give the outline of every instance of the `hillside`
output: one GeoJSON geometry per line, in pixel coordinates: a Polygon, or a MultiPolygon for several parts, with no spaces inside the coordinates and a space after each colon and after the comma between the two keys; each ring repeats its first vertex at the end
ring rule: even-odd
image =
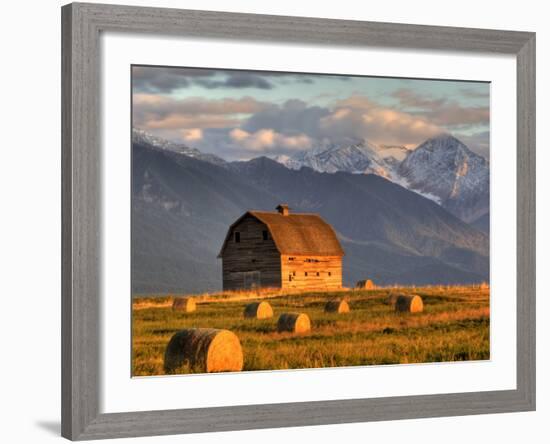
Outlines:
{"type": "Polygon", "coordinates": [[[207,291],[219,289],[221,285],[221,262],[216,258],[229,223],[242,214],[243,208],[256,207],[268,204],[273,207],[278,199],[264,192],[259,191],[233,173],[216,165],[190,157],[160,150],[147,145],[133,143],[132,175],[132,286],[134,292],[207,291]]]}
{"type": "Polygon", "coordinates": [[[293,211],[319,212],[336,229],[346,253],[344,261],[344,283],[351,286],[358,279],[368,277],[381,284],[469,283],[488,279],[488,240],[487,236],[456,218],[432,201],[378,176],[343,173],[320,173],[307,168],[291,170],[270,159],[262,158],[249,161],[220,165],[139,141],[133,144],[132,225],[132,286],[135,293],[212,291],[221,288],[221,263],[216,257],[228,226],[247,209],[272,210],[279,202],[288,202],[293,211]]]}

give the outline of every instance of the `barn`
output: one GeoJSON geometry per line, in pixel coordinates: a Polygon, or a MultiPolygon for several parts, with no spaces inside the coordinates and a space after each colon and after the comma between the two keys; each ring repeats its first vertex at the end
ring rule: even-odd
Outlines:
{"type": "Polygon", "coordinates": [[[222,260],[223,290],[233,290],[253,288],[270,288],[316,290],[332,290],[342,288],[342,260],[344,252],[332,227],[317,214],[301,213],[291,213],[287,204],[279,204],[275,212],[257,211],[248,211],[236,220],[229,228],[218,257],[222,260]]]}

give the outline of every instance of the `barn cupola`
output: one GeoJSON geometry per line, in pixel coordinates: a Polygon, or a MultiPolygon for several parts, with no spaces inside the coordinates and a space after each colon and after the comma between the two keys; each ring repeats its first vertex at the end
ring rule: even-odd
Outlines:
{"type": "Polygon", "coordinates": [[[276,209],[280,214],[284,216],[288,216],[289,214],[289,208],[287,204],[279,204],[276,208],[276,209]]]}

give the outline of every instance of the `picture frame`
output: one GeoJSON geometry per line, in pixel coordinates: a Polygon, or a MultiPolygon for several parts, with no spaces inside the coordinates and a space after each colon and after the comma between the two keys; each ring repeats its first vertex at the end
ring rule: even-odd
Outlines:
{"type": "Polygon", "coordinates": [[[76,440],[254,429],[521,411],[535,410],[535,146],[535,33],[521,32],[264,15],[79,3],[73,3],[62,7],[62,436],[76,440]],[[243,39],[262,42],[306,43],[331,46],[399,48],[513,55],[517,61],[517,385],[514,390],[306,402],[115,413],[100,413],[100,356],[101,220],[100,102],[99,98],[101,49],[99,37],[102,32],[138,33],[225,39],[243,39]]]}

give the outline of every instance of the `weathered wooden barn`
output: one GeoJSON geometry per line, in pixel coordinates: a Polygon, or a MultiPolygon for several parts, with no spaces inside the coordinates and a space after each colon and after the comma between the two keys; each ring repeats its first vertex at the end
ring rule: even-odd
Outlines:
{"type": "Polygon", "coordinates": [[[332,227],[317,214],[290,213],[288,205],[280,204],[276,212],[248,211],[235,221],[229,228],[218,257],[222,259],[223,279],[223,290],[232,290],[252,288],[271,288],[317,290],[330,290],[342,288],[342,259],[344,252],[332,227]]]}

